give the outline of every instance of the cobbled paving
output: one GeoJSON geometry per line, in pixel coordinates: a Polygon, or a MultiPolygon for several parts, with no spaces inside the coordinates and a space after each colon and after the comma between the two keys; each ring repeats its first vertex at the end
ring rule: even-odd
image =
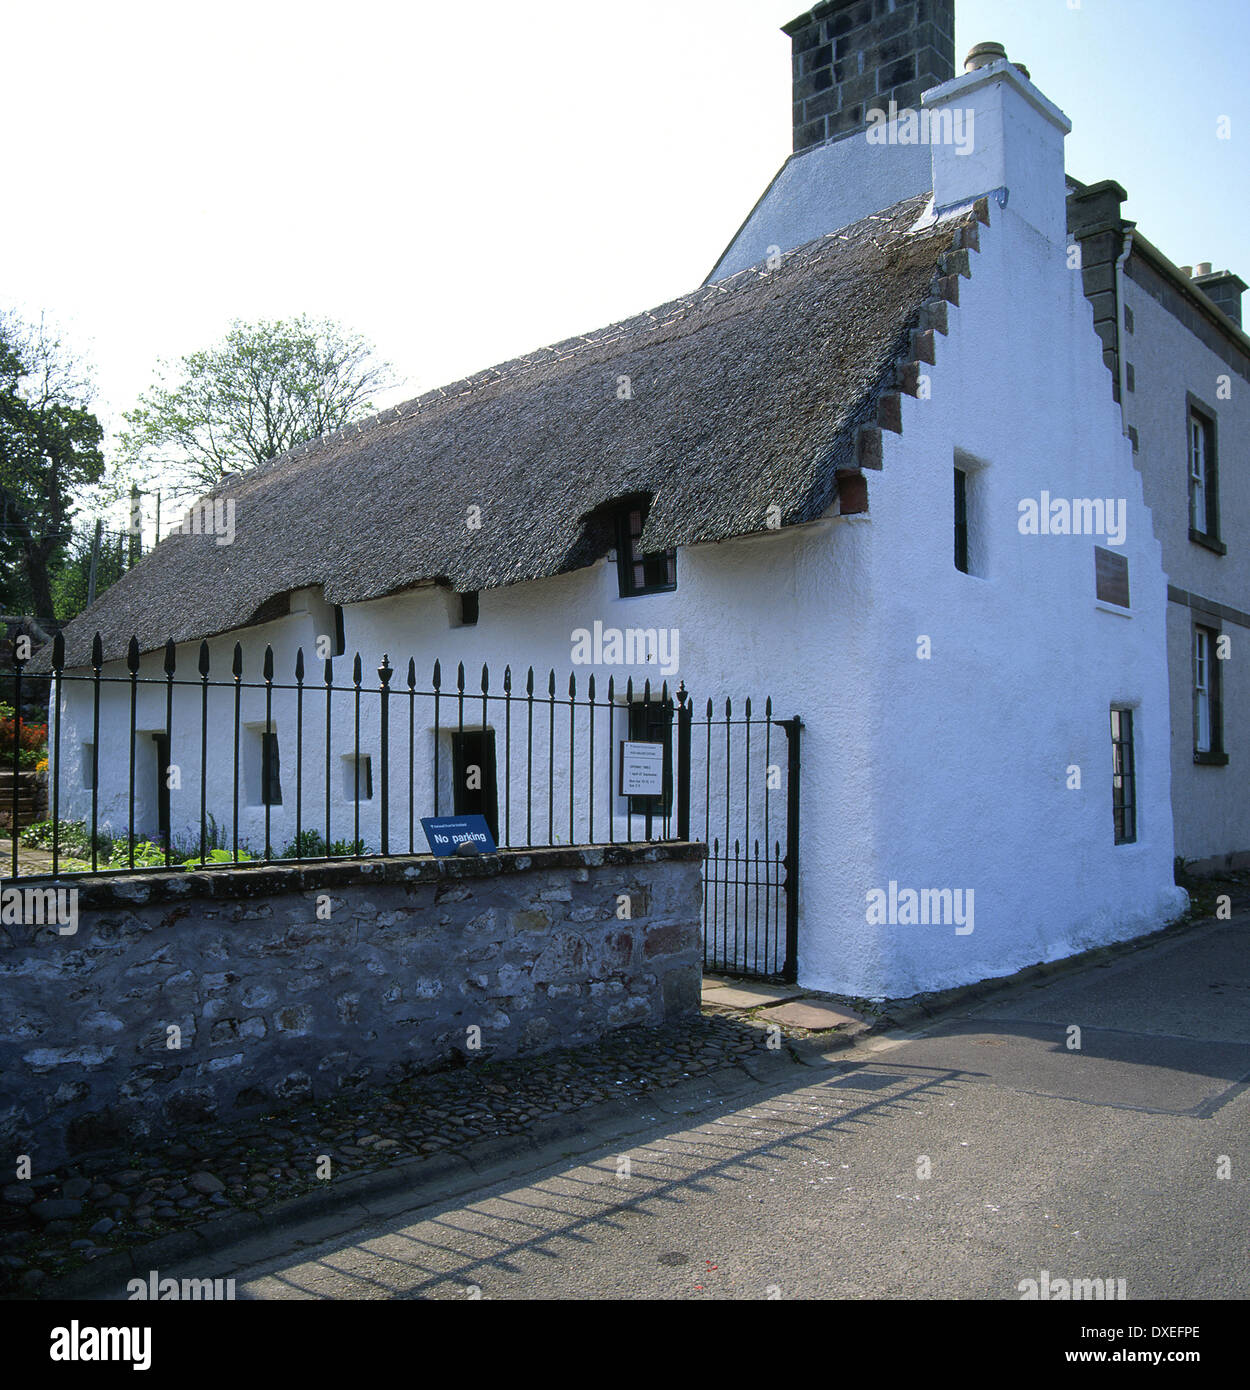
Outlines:
{"type": "Polygon", "coordinates": [[[87,1262],[243,1210],[258,1212],[323,1185],[316,1172],[319,1156],[330,1156],[333,1176],[360,1174],[481,1140],[529,1131],[551,1117],[609,1101],[637,1097],[739,1064],[765,1046],[767,1024],[749,1018],[705,1014],[658,1027],[623,1029],[594,1045],[503,1062],[471,1062],[454,1071],[408,1078],[366,1090],[341,1091],[323,1102],[302,1105],[238,1123],[180,1128],[175,1138],[157,1147],[100,1153],[3,1188],[0,1209],[0,1295],[37,1298],[42,1285],[87,1262]]]}

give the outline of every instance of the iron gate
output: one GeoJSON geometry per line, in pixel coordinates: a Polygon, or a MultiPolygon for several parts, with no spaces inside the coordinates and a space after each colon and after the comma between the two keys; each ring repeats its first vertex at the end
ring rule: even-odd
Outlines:
{"type": "Polygon", "coordinates": [[[710,698],[700,720],[687,700],[678,710],[678,837],[700,839],[709,847],[703,873],[704,970],[708,972],[789,982],[797,978],[799,835],[800,718],[774,719],[771,698],[766,701],[763,718],[753,715],[751,699],[744,701],[741,715],[735,716],[730,698],[719,717],[710,698]]]}

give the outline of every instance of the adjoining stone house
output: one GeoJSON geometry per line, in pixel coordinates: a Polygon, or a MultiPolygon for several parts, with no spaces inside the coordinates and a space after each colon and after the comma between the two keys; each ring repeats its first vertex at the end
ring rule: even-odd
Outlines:
{"type": "Polygon", "coordinates": [[[1250,338],[1242,329],[1243,279],[1207,264],[1177,267],[1120,213],[1127,192],[1111,180],[1086,187],[1070,179],[1069,226],[1082,252],[1084,285],[1093,305],[1113,396],[1121,406],[1168,573],[1168,664],[1172,712],[1172,787],[1175,851],[1200,872],[1250,865],[1250,664],[1250,549],[1250,479],[1245,441],[1250,434],[1250,338]]]}
{"type": "MultiPolygon", "coordinates": [[[[159,678],[167,639],[185,672],[206,640],[214,673],[227,674],[236,640],[253,679],[267,645],[281,673],[323,636],[337,652],[416,665],[569,672],[585,631],[637,628],[677,634],[671,671],[696,698],[765,694],[804,721],[798,978],[807,986],[881,997],[956,985],[1160,927],[1185,905],[1172,876],[1165,574],[1132,451],[1111,395],[1088,387],[1104,370],[1081,280],[1068,268],[1063,114],[1005,57],[954,79],[951,0],[903,0],[877,21],[870,2],[835,2],[795,20],[796,142],[820,139],[788,162],[704,287],[679,300],[436,391],[222,486],[212,502],[233,507],[232,544],[196,534],[168,538],[65,633],[69,664],[82,673],[98,630],[108,674],[124,677],[127,642],[137,636],[144,674],[159,678]],[[905,111],[867,140],[867,84],[833,76],[848,61],[902,105],[912,100],[948,138],[908,144],[905,111]],[[912,892],[962,906],[957,918],[920,923],[901,905],[912,892]],[[1051,500],[1063,501],[1069,525],[1052,524],[1051,500]]],[[[290,804],[265,793],[275,766],[291,767],[293,728],[289,693],[268,720],[250,689],[242,834],[253,839],[267,810],[276,842],[293,829],[290,804]]],[[[129,731],[126,681],[105,688],[97,796],[116,826],[125,813],[129,731]]],[[[66,686],[62,806],[80,816],[88,805],[89,686],[66,686]]],[[[145,825],[158,815],[163,690],[140,686],[137,723],[144,736],[145,825]]],[[[354,763],[334,781],[336,820],[355,816],[376,845],[377,815],[354,763]]],[[[231,762],[224,722],[207,766],[206,801],[229,818],[231,762]]],[[[168,808],[172,826],[192,824],[201,798],[195,757],[168,808]]],[[[412,770],[418,799],[431,800],[435,729],[412,770]]],[[[580,675],[656,677],[657,663],[580,666],[580,675]]],[[[198,691],[179,688],[174,723],[198,732],[198,691]]],[[[486,742],[499,732],[470,705],[465,726],[486,742]]],[[[314,737],[302,751],[315,784],[326,756],[314,737]]],[[[350,727],[334,735],[331,759],[353,758],[350,727]]],[[[538,767],[564,795],[566,764],[538,767]]],[[[391,777],[408,778],[402,744],[391,777]]],[[[628,827],[627,803],[605,808],[628,827]]]]}

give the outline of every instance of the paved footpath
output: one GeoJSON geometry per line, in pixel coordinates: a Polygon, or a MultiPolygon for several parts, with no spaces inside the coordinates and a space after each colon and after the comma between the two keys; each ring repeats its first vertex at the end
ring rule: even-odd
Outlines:
{"type": "Polygon", "coordinates": [[[158,1273],[163,1277],[235,1277],[240,1299],[951,1298],[1018,1299],[1025,1278],[1124,1280],[1128,1298],[1245,1298],[1250,1290],[1247,1182],[1250,1161],[1250,916],[1204,925],[1099,964],[1019,986],[905,1032],[861,1038],[856,1047],[796,1062],[787,1054],[762,1054],[753,1079],[740,1071],[713,1074],[641,1099],[628,1116],[591,1119],[583,1131],[491,1169],[449,1176],[445,1185],[361,1202],[158,1273]]]}

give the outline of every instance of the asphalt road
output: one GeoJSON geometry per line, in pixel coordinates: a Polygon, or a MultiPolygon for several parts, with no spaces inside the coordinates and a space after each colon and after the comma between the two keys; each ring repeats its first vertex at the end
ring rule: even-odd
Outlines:
{"type": "Polygon", "coordinates": [[[637,1117],[643,1131],[537,1171],[523,1171],[461,1199],[413,1210],[411,1197],[330,1218],[301,1233],[270,1235],[195,1268],[160,1273],[236,1277],[239,1299],[945,1298],[1018,1299],[1025,1278],[1124,1280],[1128,1298],[1237,1299],[1250,1292],[1247,1179],[1250,1168],[1250,916],[1197,929],[1104,965],[1011,991],[919,1030],[880,1038],[737,1096],[703,1094],[694,1114],[667,1114],[656,1096],[637,1117]]]}

